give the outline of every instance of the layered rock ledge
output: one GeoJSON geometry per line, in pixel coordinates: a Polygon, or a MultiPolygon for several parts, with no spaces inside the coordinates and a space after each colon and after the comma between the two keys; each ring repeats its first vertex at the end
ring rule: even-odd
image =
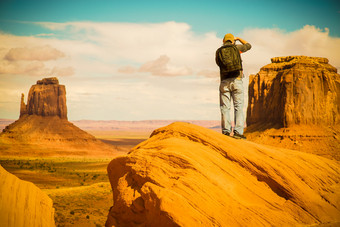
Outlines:
{"type": "Polygon", "coordinates": [[[279,127],[288,127],[295,124],[314,125],[334,125],[340,122],[340,76],[337,72],[336,68],[328,64],[328,59],[324,58],[300,56],[290,56],[286,57],[271,58],[272,63],[261,68],[260,72],[255,75],[251,75],[249,81],[249,98],[247,114],[247,126],[255,124],[276,126],[279,127]]]}
{"type": "Polygon", "coordinates": [[[20,117],[26,114],[30,115],[47,116],[58,116],[62,119],[67,119],[66,93],[65,85],[59,85],[59,81],[55,76],[50,78],[46,78],[37,81],[36,85],[33,85],[30,89],[28,96],[27,106],[24,102],[24,95],[22,94],[21,102],[20,117]]]}
{"type": "Polygon", "coordinates": [[[275,70],[277,71],[291,68],[297,65],[299,65],[303,67],[310,66],[308,67],[313,67],[316,69],[322,67],[331,72],[333,72],[337,73],[337,69],[334,67],[328,64],[329,62],[327,58],[316,57],[298,56],[287,56],[285,57],[277,57],[271,58],[271,62],[276,64],[270,64],[261,68],[261,70],[275,70]]]}
{"type": "Polygon", "coordinates": [[[339,162],[306,153],[277,148],[272,148],[246,141],[240,141],[205,128],[186,123],[175,123],[154,131],[150,138],[133,149],[128,155],[113,159],[108,166],[108,173],[113,193],[114,204],[109,213],[106,226],[260,226],[286,226],[315,225],[324,223],[339,224],[340,220],[340,169],[339,162]]]}

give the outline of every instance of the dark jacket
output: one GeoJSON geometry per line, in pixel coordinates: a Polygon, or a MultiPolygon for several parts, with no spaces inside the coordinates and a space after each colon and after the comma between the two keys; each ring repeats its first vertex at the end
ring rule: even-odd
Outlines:
{"type": "MultiPolygon", "coordinates": [[[[240,76],[242,73],[243,72],[239,70],[226,73],[227,72],[223,72],[223,68],[221,71],[220,62],[219,64],[218,53],[217,55],[218,50],[217,50],[215,55],[215,59],[216,63],[220,68],[220,75],[221,81],[228,78],[232,78],[240,76]]],[[[237,49],[241,52],[239,53],[243,53],[251,49],[251,44],[249,43],[245,43],[247,44],[236,44],[237,49]]],[[[226,44],[229,42],[227,41],[225,44],[226,44]]]]}

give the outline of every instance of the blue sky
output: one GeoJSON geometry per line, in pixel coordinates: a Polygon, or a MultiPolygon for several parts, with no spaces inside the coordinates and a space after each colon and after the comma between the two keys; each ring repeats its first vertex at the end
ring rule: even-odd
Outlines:
{"type": "Polygon", "coordinates": [[[288,0],[284,1],[274,0],[259,0],[255,1],[251,0],[230,1],[198,0],[180,0],[164,1],[150,0],[140,1],[88,0],[60,0],[56,1],[36,0],[29,1],[25,0],[18,1],[8,0],[2,0],[0,4],[1,11],[0,16],[1,21],[0,30],[19,35],[32,34],[43,31],[17,22],[23,22],[27,21],[38,22],[42,21],[57,22],[83,21],[104,22],[112,21],[117,22],[147,23],[164,22],[169,21],[184,22],[191,25],[194,32],[203,33],[211,31],[217,32],[218,36],[224,35],[226,27],[232,32],[236,33],[240,32],[245,28],[270,28],[277,27],[288,31],[292,31],[300,28],[307,24],[313,25],[320,28],[328,27],[330,30],[330,35],[340,37],[340,2],[336,0],[288,0]]]}
{"type": "Polygon", "coordinates": [[[19,1],[1,0],[0,5],[0,118],[16,119],[19,114],[21,92],[27,96],[30,86],[43,77],[55,76],[59,78],[60,83],[66,85],[68,110],[69,119],[118,120],[170,119],[181,120],[216,120],[220,118],[218,99],[218,86],[219,82],[218,69],[214,61],[215,50],[220,46],[224,34],[230,32],[245,39],[252,44],[252,50],[242,55],[245,72],[244,84],[247,86],[249,75],[258,72],[261,67],[269,63],[272,57],[291,55],[301,55],[327,57],[333,66],[340,68],[340,1],[212,1],[176,1],[111,1],[67,0],[49,1],[45,0],[19,1]]]}

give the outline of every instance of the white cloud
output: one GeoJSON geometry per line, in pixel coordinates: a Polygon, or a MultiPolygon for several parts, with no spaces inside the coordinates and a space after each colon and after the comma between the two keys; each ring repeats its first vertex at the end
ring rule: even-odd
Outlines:
{"type": "Polygon", "coordinates": [[[59,76],[61,77],[74,75],[75,71],[74,71],[73,67],[55,67],[51,70],[50,75],[55,76],[59,76]]]}
{"type": "Polygon", "coordinates": [[[277,29],[248,29],[243,32],[242,36],[252,44],[252,49],[243,55],[244,64],[246,65],[245,69],[250,75],[258,72],[262,66],[270,63],[270,59],[274,57],[297,55],[303,55],[315,57],[325,57],[329,59],[330,63],[335,67],[340,68],[340,38],[329,36],[329,31],[326,27],[324,30],[315,27],[315,26],[306,25],[302,29],[291,32],[287,32],[277,29]]]}
{"type": "Polygon", "coordinates": [[[219,78],[219,74],[220,75],[218,70],[216,67],[216,70],[212,70],[204,69],[198,72],[197,73],[198,76],[204,76],[210,78],[219,78]]]}
{"type": "Polygon", "coordinates": [[[1,61],[0,62],[0,75],[3,74],[11,74],[20,76],[23,75],[35,76],[39,77],[44,76],[55,76],[60,77],[73,75],[75,70],[71,67],[58,67],[48,68],[43,62],[39,61],[11,61],[3,60],[1,61]]]}
{"type": "Polygon", "coordinates": [[[13,62],[11,61],[3,60],[1,61],[0,62],[0,74],[20,74],[18,75],[26,74],[31,75],[44,74],[45,69],[44,71],[45,66],[44,63],[37,61],[28,62],[24,61],[17,61],[13,62]]]}
{"type": "Polygon", "coordinates": [[[129,66],[123,66],[119,68],[118,67],[118,71],[119,73],[128,74],[132,74],[137,72],[137,69],[135,67],[129,66]]]}
{"type": "Polygon", "coordinates": [[[176,76],[189,75],[193,72],[190,68],[186,67],[178,67],[171,65],[169,65],[170,59],[169,57],[165,55],[161,55],[157,60],[147,62],[140,67],[139,72],[149,72],[153,75],[160,76],[176,76]]]}
{"type": "Polygon", "coordinates": [[[49,46],[50,45],[46,45],[44,46],[38,46],[29,48],[25,47],[21,48],[11,48],[5,56],[4,59],[10,61],[14,61],[23,60],[30,61],[34,60],[41,61],[55,60],[59,58],[65,57],[64,53],[63,53],[56,49],[49,46]]]}
{"type": "MultiPolygon", "coordinates": [[[[0,33],[0,81],[8,78],[8,74],[15,74],[15,78],[29,78],[24,75],[36,75],[42,78],[49,74],[62,77],[73,74],[75,76],[59,78],[61,84],[65,84],[67,89],[68,106],[70,119],[141,119],[219,119],[218,92],[219,73],[215,61],[215,51],[222,43],[222,37],[218,37],[212,32],[201,35],[194,34],[188,24],[171,22],[152,24],[116,23],[72,22],[68,23],[39,23],[52,31],[47,38],[44,34],[33,37],[26,37],[0,33]],[[42,47],[46,45],[64,54],[64,57],[55,58],[49,57],[45,58],[52,60],[41,61],[37,56],[29,60],[18,60],[24,57],[11,61],[4,59],[11,49],[22,48],[29,50],[38,46],[42,47]]],[[[242,55],[245,75],[257,73],[261,67],[269,63],[272,57],[291,55],[301,55],[327,57],[332,65],[339,68],[340,64],[340,38],[330,37],[327,29],[322,30],[308,25],[292,33],[277,29],[247,29],[241,34],[234,34],[246,40],[252,44],[252,49],[242,55]]],[[[13,94],[0,89],[0,94],[8,94],[0,97],[0,101],[13,100],[13,94]]],[[[27,87],[33,84],[31,80],[27,80],[27,87]]],[[[19,81],[12,79],[12,87],[19,81]]],[[[0,84],[10,83],[4,81],[0,84]]],[[[20,92],[29,92],[25,90],[20,92]]]]}
{"type": "Polygon", "coordinates": [[[16,75],[21,76],[25,75],[34,76],[47,76],[51,75],[60,76],[74,75],[74,70],[71,66],[67,65],[69,63],[63,64],[62,62],[66,57],[65,53],[49,45],[50,40],[42,38],[26,37],[0,33],[0,76],[7,75],[16,75]]]}
{"type": "MultiPolygon", "coordinates": [[[[188,24],[183,23],[169,22],[153,24],[111,23],[74,22],[68,23],[40,23],[40,25],[52,29],[56,32],[63,30],[72,41],[71,43],[64,42],[64,51],[67,44],[68,53],[72,51],[73,55],[91,56],[97,58],[102,59],[104,63],[110,62],[114,64],[121,61],[126,66],[139,67],[152,59],[156,59],[160,56],[165,55],[171,59],[171,65],[167,65],[170,71],[171,67],[193,69],[200,65],[200,67],[211,68],[216,66],[213,59],[215,50],[221,42],[214,33],[209,33],[202,35],[195,35],[188,24]],[[80,44],[82,48],[77,48],[80,44]]],[[[123,65],[114,65],[117,71],[123,65]]],[[[60,44],[57,49],[63,48],[60,44]]]]}

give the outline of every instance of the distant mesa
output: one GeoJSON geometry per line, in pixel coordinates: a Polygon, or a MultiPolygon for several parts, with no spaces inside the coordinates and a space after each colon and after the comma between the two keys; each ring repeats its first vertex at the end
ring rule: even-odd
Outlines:
{"type": "Polygon", "coordinates": [[[255,75],[251,75],[249,79],[249,89],[247,117],[247,126],[246,133],[249,140],[260,143],[313,153],[340,160],[340,76],[337,72],[337,69],[329,64],[327,58],[300,56],[289,56],[285,57],[276,57],[271,59],[272,63],[265,66],[255,75]]]}
{"type": "Polygon", "coordinates": [[[64,85],[60,85],[56,77],[40,79],[36,84],[31,87],[28,95],[27,104],[24,101],[24,95],[21,96],[20,113],[19,119],[6,127],[0,135],[0,140],[1,154],[8,155],[18,154],[19,155],[85,155],[112,155],[116,152],[115,148],[98,140],[93,136],[75,126],[67,120],[66,90],[64,85]],[[12,149],[14,145],[18,149],[12,149]]]}
{"type": "Polygon", "coordinates": [[[114,158],[108,166],[108,174],[112,188],[113,196],[113,205],[108,215],[106,226],[257,226],[308,226],[324,224],[335,225],[340,223],[340,169],[339,162],[314,155],[285,149],[269,147],[251,142],[238,140],[223,135],[212,130],[186,123],[177,122],[168,126],[155,130],[149,139],[132,149],[128,155],[114,158]]]}
{"type": "Polygon", "coordinates": [[[21,103],[20,113],[20,117],[26,114],[30,115],[47,116],[58,116],[62,119],[67,119],[66,94],[66,90],[64,85],[59,85],[59,80],[55,77],[50,78],[46,78],[37,81],[37,84],[32,86],[29,92],[28,97],[28,101],[27,106],[24,102],[24,94],[22,94],[21,103]]]}
{"type": "Polygon", "coordinates": [[[249,81],[249,99],[247,115],[247,125],[260,124],[267,124],[276,125],[280,127],[289,127],[293,125],[309,125],[311,124],[334,125],[340,122],[340,76],[337,72],[337,69],[329,64],[327,58],[299,56],[290,56],[286,57],[277,57],[271,59],[272,63],[261,68],[260,72],[255,75],[251,75],[249,81]]]}
{"type": "Polygon", "coordinates": [[[29,226],[55,227],[53,202],[45,193],[31,182],[24,181],[9,173],[0,165],[0,226],[8,227],[29,226]]]}

